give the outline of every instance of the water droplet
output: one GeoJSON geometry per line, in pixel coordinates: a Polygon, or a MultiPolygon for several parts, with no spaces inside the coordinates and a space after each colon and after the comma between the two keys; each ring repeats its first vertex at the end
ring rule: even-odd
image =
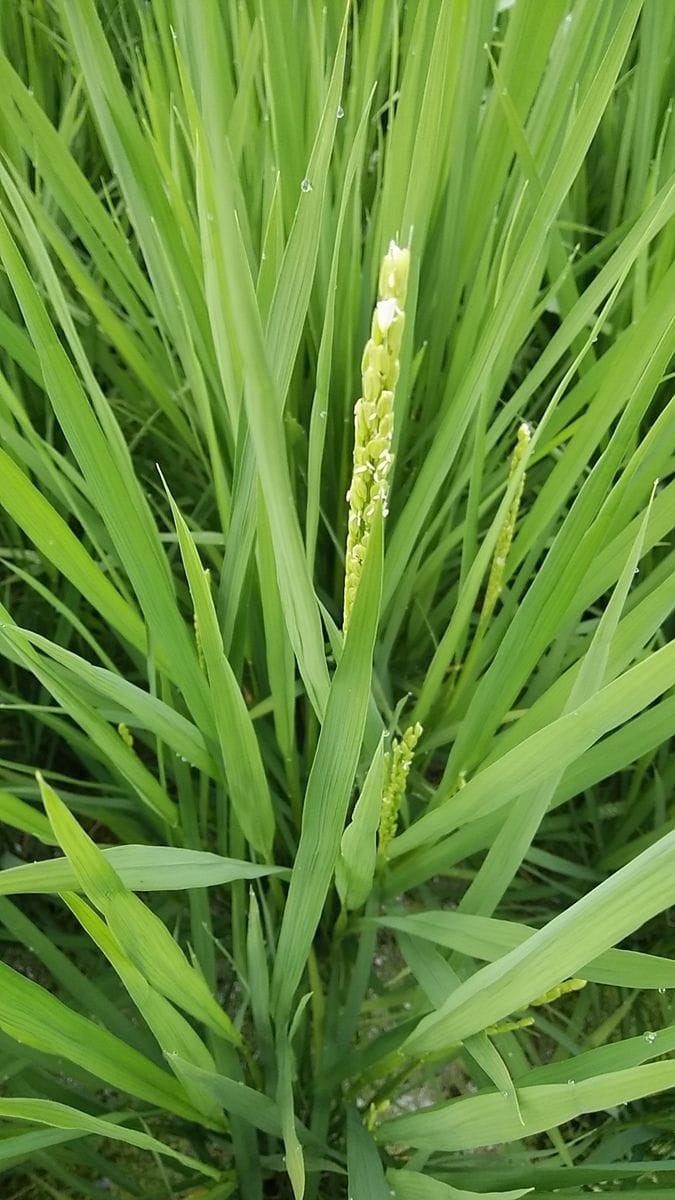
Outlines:
{"type": "Polygon", "coordinates": [[[325,419],[327,414],[326,415],[326,410],[322,410],[319,415],[321,419],[325,419]]]}
{"type": "Polygon", "coordinates": [[[501,1093],[502,1097],[506,1099],[508,1099],[509,1094],[507,1090],[503,1090],[501,1093]]]}
{"type": "Polygon", "coordinates": [[[575,1085],[576,1081],[573,1079],[571,1078],[567,1080],[567,1084],[572,1086],[575,1085]]]}
{"type": "Polygon", "coordinates": [[[308,178],[304,178],[302,181],[300,186],[303,193],[308,193],[312,191],[312,186],[308,178]]]}
{"type": "Polygon", "coordinates": [[[662,995],[666,993],[666,988],[664,987],[659,987],[658,989],[658,993],[662,995]]]}
{"type": "Polygon", "coordinates": [[[656,1041],[657,1035],[654,1031],[647,1031],[644,1035],[644,1039],[648,1044],[652,1044],[656,1041]]]}
{"type": "Polygon", "coordinates": [[[337,119],[342,119],[344,116],[344,110],[342,106],[340,105],[337,110],[337,119]]]}

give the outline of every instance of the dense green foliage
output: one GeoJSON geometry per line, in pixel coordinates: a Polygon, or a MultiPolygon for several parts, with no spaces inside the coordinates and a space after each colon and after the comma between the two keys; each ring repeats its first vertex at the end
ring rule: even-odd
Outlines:
{"type": "MultiPolygon", "coordinates": [[[[675,343],[675,31],[670,0],[4,0],[0,7],[0,437],[1,967],[0,1191],[10,1199],[78,1196],[426,1200],[587,1194],[672,1196],[675,1183],[674,937],[664,914],[675,899],[674,763],[667,751],[675,726],[675,642],[667,639],[675,592],[675,411],[670,374],[675,343]],[[393,239],[411,251],[385,510],[378,491],[370,500],[347,631],[343,638],[343,590],[356,403],[382,257],[393,239]]],[[[380,453],[392,424],[376,389],[370,438],[380,453]]],[[[393,307],[374,331],[385,342],[393,307]]]]}

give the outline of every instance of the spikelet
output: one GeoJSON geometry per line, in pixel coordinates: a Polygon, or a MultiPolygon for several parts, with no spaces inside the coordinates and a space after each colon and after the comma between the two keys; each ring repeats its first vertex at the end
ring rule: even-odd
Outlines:
{"type": "Polygon", "coordinates": [[[423,731],[420,723],[406,729],[400,740],[394,739],[391,750],[387,755],[385,761],[385,775],[378,838],[378,852],[381,858],[385,858],[388,846],[396,834],[400,807],[406,789],[407,779],[414,756],[416,745],[423,731]]]}
{"type": "Polygon", "coordinates": [[[379,506],[384,517],[387,513],[388,476],[393,458],[391,450],[393,427],[394,394],[399,372],[399,357],[404,325],[404,309],[409,267],[409,252],[392,241],[382,264],[379,281],[379,299],[374,310],[370,338],[366,345],[362,360],[362,396],[356,403],[354,412],[355,434],[352,478],[347,497],[349,507],[343,615],[343,628],[346,633],[361,574],[371,527],[379,506]]]}

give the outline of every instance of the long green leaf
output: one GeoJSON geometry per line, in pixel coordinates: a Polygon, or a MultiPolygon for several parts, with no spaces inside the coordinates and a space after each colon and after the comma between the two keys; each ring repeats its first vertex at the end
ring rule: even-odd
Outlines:
{"type": "MultiPolygon", "coordinates": [[[[226,858],[209,852],[163,846],[126,845],[111,847],[99,847],[100,853],[113,868],[126,888],[136,892],[184,890],[222,885],[240,879],[256,879],[271,874],[288,874],[287,869],[251,864],[243,861],[226,858]]],[[[0,895],[39,893],[50,894],[81,890],[78,876],[66,857],[53,859],[7,868],[0,873],[0,895]]]]}
{"type": "Polygon", "coordinates": [[[375,1133],[379,1142],[400,1142],[430,1150],[456,1151],[516,1140],[560,1125],[582,1114],[608,1109],[617,1109],[637,1099],[672,1088],[675,1083],[675,1062],[667,1061],[633,1068],[577,1082],[570,1079],[566,1084],[523,1087],[518,1091],[524,1125],[520,1122],[506,1099],[500,1093],[462,1099],[442,1106],[384,1122],[375,1133]]]}
{"type": "Polygon", "coordinates": [[[370,694],[373,650],[379,615],[381,589],[382,533],[381,517],[377,517],[369,539],[366,559],[344,648],[331,685],[325,717],[305,794],[302,829],[280,933],[272,985],[272,1002],[279,1023],[286,1020],[307,959],[335,868],[347,810],[362,744],[370,694]]]}
{"type": "Polygon", "coordinates": [[[179,1151],[146,1133],[127,1128],[109,1119],[98,1118],[56,1102],[31,1098],[18,1098],[8,1097],[0,1099],[0,1116],[7,1119],[35,1122],[59,1129],[76,1131],[125,1143],[147,1151],[169,1157],[189,1168],[214,1179],[219,1179],[219,1170],[179,1151]]]}

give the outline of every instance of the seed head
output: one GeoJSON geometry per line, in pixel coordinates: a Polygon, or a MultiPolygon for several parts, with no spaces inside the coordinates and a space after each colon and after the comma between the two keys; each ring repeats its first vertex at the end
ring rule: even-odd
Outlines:
{"type": "Polygon", "coordinates": [[[355,405],[354,416],[355,431],[352,480],[347,495],[349,507],[343,615],[343,628],[346,633],[360,577],[371,527],[378,508],[387,516],[388,476],[393,460],[391,449],[393,429],[394,395],[400,367],[399,358],[405,320],[404,309],[409,269],[409,252],[392,241],[382,264],[379,280],[379,298],[373,313],[370,337],[364,350],[362,361],[362,395],[355,405]]]}
{"type": "Polygon", "coordinates": [[[378,851],[381,858],[386,858],[387,847],[396,834],[400,807],[406,790],[407,780],[414,756],[415,749],[423,730],[421,724],[417,723],[406,729],[400,740],[394,739],[391,750],[385,757],[385,773],[378,839],[378,851]]]}

